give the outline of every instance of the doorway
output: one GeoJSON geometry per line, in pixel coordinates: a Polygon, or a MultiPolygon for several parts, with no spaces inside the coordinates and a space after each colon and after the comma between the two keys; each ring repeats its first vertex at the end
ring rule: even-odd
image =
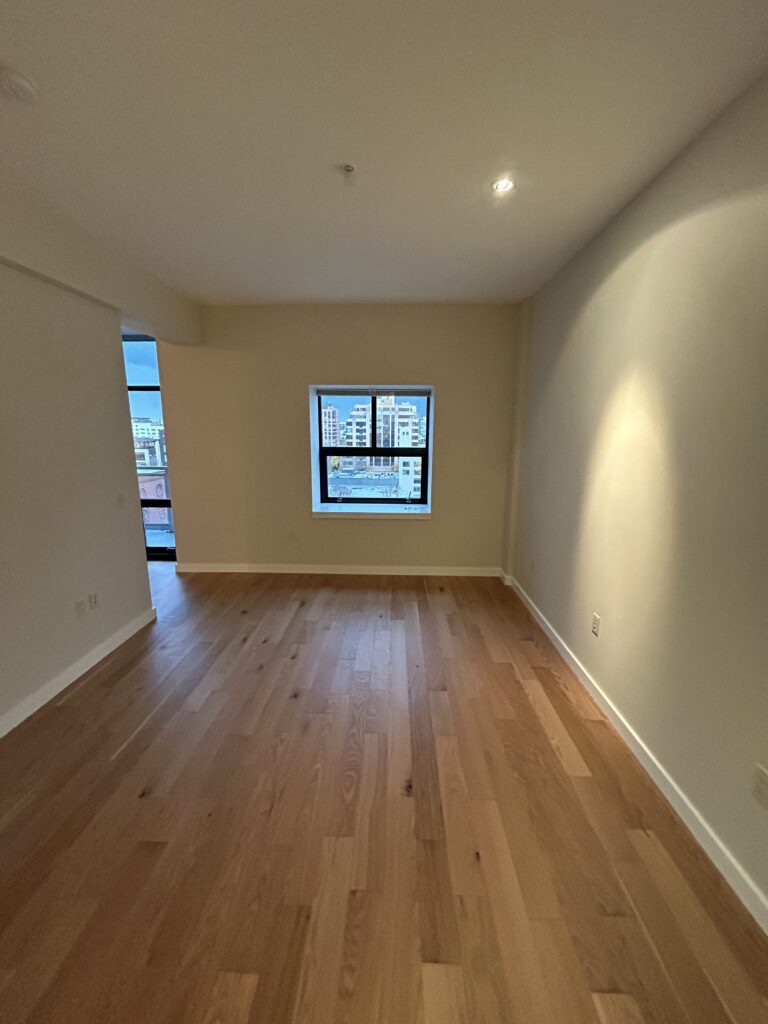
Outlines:
{"type": "Polygon", "coordinates": [[[165,431],[156,339],[143,334],[124,334],[123,339],[123,351],[132,427],[138,486],[142,513],[147,560],[176,561],[176,547],[172,502],[169,482],[165,431]]]}

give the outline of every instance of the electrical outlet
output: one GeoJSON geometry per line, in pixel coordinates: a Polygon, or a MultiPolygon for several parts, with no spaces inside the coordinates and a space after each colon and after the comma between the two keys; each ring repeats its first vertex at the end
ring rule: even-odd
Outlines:
{"type": "Polygon", "coordinates": [[[75,612],[77,617],[84,617],[86,611],[86,607],[85,600],[81,598],[74,601],[75,608],[75,612]]]}
{"type": "Polygon", "coordinates": [[[98,605],[98,593],[94,592],[88,595],[88,600],[89,606],[91,610],[95,609],[98,605]]]}
{"type": "Polygon", "coordinates": [[[596,638],[599,634],[600,626],[600,616],[596,613],[593,612],[592,617],[591,627],[591,631],[596,638]]]}
{"type": "Polygon", "coordinates": [[[758,802],[768,811],[768,768],[758,762],[755,768],[752,790],[753,795],[758,802]]]}

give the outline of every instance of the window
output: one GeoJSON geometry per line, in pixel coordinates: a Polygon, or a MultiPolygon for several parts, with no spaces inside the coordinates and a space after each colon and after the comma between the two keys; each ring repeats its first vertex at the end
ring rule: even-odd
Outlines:
{"type": "Polygon", "coordinates": [[[157,356],[156,340],[143,335],[124,335],[123,346],[139,493],[144,528],[147,557],[152,560],[176,560],[175,537],[168,473],[164,423],[157,356]]]}
{"type": "Polygon", "coordinates": [[[310,389],[310,415],[312,447],[313,507],[314,512],[381,513],[430,513],[431,444],[433,405],[433,390],[426,387],[399,387],[353,388],[315,386],[310,389]]]}

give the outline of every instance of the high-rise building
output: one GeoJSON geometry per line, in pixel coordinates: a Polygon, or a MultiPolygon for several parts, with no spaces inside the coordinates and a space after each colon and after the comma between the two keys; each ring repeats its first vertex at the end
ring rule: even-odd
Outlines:
{"type": "MultiPolygon", "coordinates": [[[[344,422],[341,433],[342,437],[340,444],[350,447],[368,447],[370,443],[371,411],[370,403],[357,403],[351,410],[348,417],[344,422]]],[[[341,458],[340,465],[341,469],[351,469],[361,471],[366,471],[370,460],[363,457],[350,457],[341,458]]]]}
{"type": "Polygon", "coordinates": [[[365,447],[369,446],[371,414],[371,408],[369,403],[358,403],[353,407],[345,424],[346,429],[345,444],[354,447],[365,447]]]}
{"type": "MultiPolygon", "coordinates": [[[[389,448],[417,448],[424,443],[426,431],[426,417],[420,415],[416,405],[406,401],[398,401],[395,395],[377,395],[376,407],[375,442],[378,447],[389,448]]],[[[399,459],[395,456],[358,457],[350,454],[339,459],[339,469],[383,475],[397,474],[399,491],[404,496],[411,497],[420,493],[421,459],[415,453],[413,458],[399,459]]],[[[366,447],[371,444],[371,403],[365,402],[354,405],[345,419],[338,424],[339,445],[352,448],[366,447]]],[[[339,414],[332,406],[325,406],[323,412],[324,444],[334,443],[327,440],[326,421],[331,431],[331,414],[326,420],[326,410],[339,414]]]]}
{"type": "Polygon", "coordinates": [[[339,411],[334,405],[322,405],[322,442],[324,446],[337,446],[341,444],[341,424],[339,411]]]}
{"type": "MultiPolygon", "coordinates": [[[[417,407],[410,402],[398,401],[393,394],[377,397],[377,413],[376,436],[377,445],[381,447],[413,447],[419,445],[419,419],[417,407]]],[[[371,469],[382,472],[392,472],[395,468],[395,458],[379,457],[371,460],[371,469]]]]}

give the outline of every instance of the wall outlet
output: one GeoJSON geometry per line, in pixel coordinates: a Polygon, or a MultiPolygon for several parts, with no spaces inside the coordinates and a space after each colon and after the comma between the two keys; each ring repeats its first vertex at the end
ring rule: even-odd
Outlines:
{"type": "Polygon", "coordinates": [[[591,631],[596,638],[599,634],[600,626],[600,616],[596,613],[593,612],[592,617],[591,627],[591,631]]]}
{"type": "Polygon", "coordinates": [[[95,609],[98,605],[98,593],[94,592],[88,595],[88,600],[89,606],[91,610],[95,609]]]}
{"type": "Polygon", "coordinates": [[[761,764],[756,764],[752,788],[752,792],[756,800],[768,811],[768,768],[761,764]]]}
{"type": "Polygon", "coordinates": [[[86,608],[85,598],[77,599],[74,603],[76,616],[80,618],[85,616],[86,608]]]}

